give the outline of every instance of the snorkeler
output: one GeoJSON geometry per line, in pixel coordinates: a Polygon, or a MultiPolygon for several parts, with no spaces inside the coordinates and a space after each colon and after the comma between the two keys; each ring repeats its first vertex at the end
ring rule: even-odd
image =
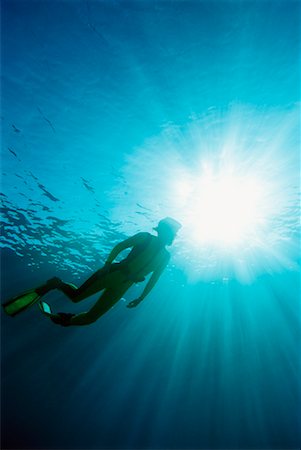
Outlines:
{"type": "Polygon", "coordinates": [[[22,294],[3,305],[6,312],[12,316],[31,305],[38,302],[43,295],[47,294],[50,290],[57,289],[63,292],[72,302],[77,303],[98,292],[103,291],[101,296],[90,310],[79,314],[63,313],[52,314],[50,309],[45,301],[40,303],[41,310],[55,323],[65,326],[87,325],[94,322],[116,304],[133,284],[143,282],[146,276],[152,273],[141,295],[126,306],[130,308],[136,307],[149,293],[154,287],[170,259],[170,255],[165,246],[171,245],[178,231],[181,227],[180,223],[170,217],[161,220],[155,229],[157,236],[145,232],[141,232],[117,244],[110,253],[103,267],[97,271],[85,282],[78,289],[74,284],[66,283],[56,277],[49,280],[43,285],[35,289],[22,294]],[[132,248],[128,256],[120,262],[113,263],[118,254],[128,248],[132,248]]]}

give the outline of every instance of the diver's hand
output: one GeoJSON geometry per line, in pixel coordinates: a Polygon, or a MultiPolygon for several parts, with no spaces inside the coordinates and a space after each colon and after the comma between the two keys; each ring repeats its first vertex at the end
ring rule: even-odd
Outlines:
{"type": "Polygon", "coordinates": [[[129,308],[133,308],[137,306],[142,300],[141,298],[138,298],[130,302],[127,306],[129,308]]]}

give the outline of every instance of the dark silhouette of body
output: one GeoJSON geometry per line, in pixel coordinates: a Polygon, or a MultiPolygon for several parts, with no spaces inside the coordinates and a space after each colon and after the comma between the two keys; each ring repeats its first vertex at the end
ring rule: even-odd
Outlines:
{"type": "Polygon", "coordinates": [[[109,255],[104,266],[96,272],[78,288],[72,284],[66,283],[55,277],[42,286],[35,290],[41,296],[53,289],[58,289],[68,296],[70,300],[76,303],[102,290],[102,295],[90,310],[76,315],[67,313],[49,314],[50,318],[53,322],[64,326],[87,325],[94,322],[105,313],[122,298],[125,293],[133,284],[144,281],[147,275],[152,274],[145,287],[140,297],[130,302],[127,306],[131,308],[136,307],[148,294],[154,287],[169,261],[170,255],[165,247],[172,244],[178,230],[181,226],[178,222],[170,218],[162,219],[156,228],[157,236],[144,232],[139,233],[116,245],[109,255]],[[113,263],[118,254],[128,248],[132,248],[128,256],[119,263],[113,263]]]}

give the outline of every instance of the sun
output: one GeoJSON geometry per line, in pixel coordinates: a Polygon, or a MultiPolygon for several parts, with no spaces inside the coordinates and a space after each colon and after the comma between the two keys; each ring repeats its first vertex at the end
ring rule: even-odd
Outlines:
{"type": "Polygon", "coordinates": [[[267,206],[267,188],[263,179],[251,173],[242,173],[241,168],[222,168],[214,170],[207,162],[199,173],[181,178],[176,181],[174,187],[175,196],[185,219],[185,225],[192,240],[196,243],[225,247],[244,245],[254,239],[266,222],[266,216],[269,210],[267,206]]]}
{"type": "Polygon", "coordinates": [[[199,179],[195,179],[190,191],[191,198],[189,202],[193,205],[190,215],[190,227],[192,231],[194,239],[203,243],[210,243],[225,246],[235,245],[243,243],[247,239],[250,234],[254,234],[264,221],[264,197],[263,182],[253,177],[249,176],[245,177],[221,172],[216,174],[212,173],[201,176],[199,179]]]}

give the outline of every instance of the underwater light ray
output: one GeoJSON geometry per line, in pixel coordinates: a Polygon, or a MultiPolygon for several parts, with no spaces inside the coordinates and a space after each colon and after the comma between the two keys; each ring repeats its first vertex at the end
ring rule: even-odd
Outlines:
{"type": "MultiPolygon", "coordinates": [[[[129,187],[126,203],[120,204],[121,194],[118,185],[112,193],[112,218],[130,216],[137,202],[153,212],[146,217],[131,216],[135,225],[142,228],[149,227],[163,216],[170,215],[180,220],[183,226],[174,245],[174,262],[194,279],[213,279],[233,276],[241,281],[248,282],[264,271],[295,270],[299,263],[296,249],[299,242],[299,208],[298,177],[299,169],[298,134],[299,130],[298,109],[289,112],[277,111],[257,111],[242,107],[223,115],[210,113],[207,124],[202,116],[199,121],[196,117],[181,130],[166,127],[159,136],[150,139],[127,158],[122,173],[129,187]],[[219,143],[215,136],[220,136],[219,143]],[[113,201],[118,198],[119,203],[113,201]]],[[[128,234],[138,230],[129,227],[128,234]]]]}

